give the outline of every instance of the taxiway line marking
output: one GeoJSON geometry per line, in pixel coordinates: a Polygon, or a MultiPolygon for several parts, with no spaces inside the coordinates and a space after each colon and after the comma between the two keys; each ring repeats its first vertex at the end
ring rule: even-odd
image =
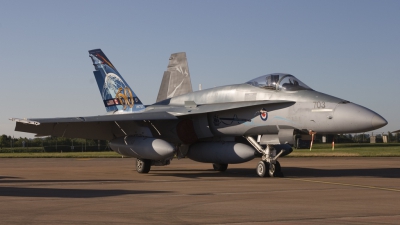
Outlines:
{"type": "Polygon", "coordinates": [[[317,183],[328,184],[343,186],[357,187],[362,188],[372,189],[389,191],[400,192],[400,189],[388,188],[372,186],[364,185],[353,184],[343,183],[334,182],[324,181],[310,180],[306,179],[292,178],[283,178],[286,179],[295,180],[300,181],[317,183]]]}

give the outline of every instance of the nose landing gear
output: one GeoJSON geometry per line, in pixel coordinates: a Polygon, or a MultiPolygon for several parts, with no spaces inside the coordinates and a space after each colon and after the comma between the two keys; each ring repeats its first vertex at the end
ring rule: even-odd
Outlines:
{"type": "Polygon", "coordinates": [[[277,161],[276,160],[275,164],[264,161],[260,161],[257,166],[256,169],[257,175],[261,176],[259,177],[264,177],[268,176],[273,177],[283,177],[283,173],[281,171],[281,167],[279,162],[277,161]]]}
{"type": "Polygon", "coordinates": [[[273,177],[283,177],[283,172],[282,174],[280,163],[276,160],[278,159],[280,155],[284,153],[284,152],[283,148],[277,156],[276,152],[272,145],[268,145],[265,149],[260,146],[252,137],[248,136],[245,137],[249,142],[257,151],[263,155],[261,160],[258,164],[256,168],[257,175],[261,176],[259,177],[264,177],[268,176],[273,177]]]}

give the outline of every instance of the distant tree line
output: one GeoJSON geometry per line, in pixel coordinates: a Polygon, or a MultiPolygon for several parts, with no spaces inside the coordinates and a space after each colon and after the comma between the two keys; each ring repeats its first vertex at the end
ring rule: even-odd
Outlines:
{"type": "Polygon", "coordinates": [[[85,139],[77,138],[53,137],[50,136],[41,138],[34,138],[30,139],[21,137],[15,138],[4,134],[0,136],[0,149],[7,148],[16,148],[27,147],[25,148],[34,147],[41,147],[49,151],[99,151],[110,150],[109,146],[109,142],[104,140],[85,139]]]}
{"type": "MultiPolygon", "coordinates": [[[[51,150],[53,149],[63,151],[99,151],[110,150],[108,141],[102,140],[86,139],[76,138],[54,137],[49,136],[41,138],[34,138],[30,139],[21,137],[15,138],[4,134],[0,136],[0,149],[6,148],[27,147],[42,147],[47,150],[51,150]]],[[[326,135],[326,142],[331,143],[334,139],[336,143],[370,143],[370,135],[365,133],[361,134],[353,134],[331,135],[326,135]]],[[[388,132],[385,136],[387,136],[388,142],[400,142],[400,135],[388,132]]],[[[382,143],[383,139],[382,134],[375,134],[377,144],[378,143],[382,143]]],[[[322,142],[322,135],[317,134],[315,138],[315,142],[322,142]]]]}
{"type": "MultiPolygon", "coordinates": [[[[335,143],[370,143],[370,140],[371,134],[361,133],[359,134],[349,134],[331,135],[327,135],[326,137],[326,141],[327,143],[331,143],[334,139],[335,143]]],[[[376,143],[383,143],[383,136],[387,136],[387,141],[391,143],[396,142],[396,143],[400,142],[400,135],[391,133],[392,132],[388,132],[383,135],[382,134],[378,134],[374,135],[376,139],[376,143]]],[[[322,142],[322,135],[317,134],[315,138],[316,143],[317,142],[322,142]]]]}

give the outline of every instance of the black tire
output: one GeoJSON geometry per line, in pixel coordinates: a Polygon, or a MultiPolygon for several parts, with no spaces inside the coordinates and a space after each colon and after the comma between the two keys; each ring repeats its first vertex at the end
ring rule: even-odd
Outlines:
{"type": "Polygon", "coordinates": [[[283,173],[281,171],[281,166],[279,162],[277,160],[276,163],[271,165],[269,169],[269,176],[272,177],[283,177],[283,173]]]}
{"type": "Polygon", "coordinates": [[[269,163],[264,161],[260,161],[257,166],[256,169],[257,175],[261,177],[263,177],[267,176],[268,173],[267,172],[269,169],[269,163]]]}
{"type": "Polygon", "coordinates": [[[215,171],[219,171],[221,172],[226,171],[228,167],[228,164],[219,164],[215,163],[213,164],[213,168],[215,171]]]}
{"type": "Polygon", "coordinates": [[[151,167],[151,160],[145,159],[137,159],[136,162],[136,169],[138,173],[148,173],[150,171],[151,167]]]}

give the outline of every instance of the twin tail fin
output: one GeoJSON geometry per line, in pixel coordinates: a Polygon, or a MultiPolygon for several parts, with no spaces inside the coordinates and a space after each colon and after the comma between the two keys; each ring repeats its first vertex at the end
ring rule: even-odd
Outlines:
{"type": "Polygon", "coordinates": [[[166,99],[185,94],[193,92],[192,87],[188,65],[185,51],[184,52],[170,54],[169,63],[167,69],[164,73],[160,87],[156,102],[159,102],[166,99]]]}
{"type": "Polygon", "coordinates": [[[95,68],[94,75],[105,107],[107,112],[119,112],[123,113],[128,112],[135,112],[142,111],[145,107],[142,103],[138,97],[132,90],[127,83],[120,74],[101,49],[95,49],[89,51],[89,55],[93,62],[95,68]]]}

